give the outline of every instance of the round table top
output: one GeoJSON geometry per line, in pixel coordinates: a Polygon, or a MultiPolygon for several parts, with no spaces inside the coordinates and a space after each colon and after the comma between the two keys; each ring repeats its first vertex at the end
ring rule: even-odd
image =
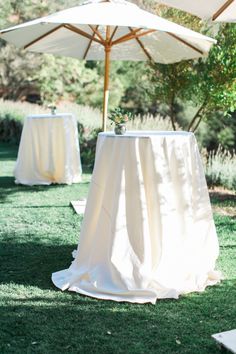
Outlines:
{"type": "Polygon", "coordinates": [[[27,116],[27,119],[44,118],[62,118],[70,116],[71,117],[74,115],[70,113],[57,113],[55,114],[47,113],[45,114],[41,114],[31,115],[27,116]]]}
{"type": "Polygon", "coordinates": [[[188,137],[195,135],[191,132],[181,131],[126,131],[126,133],[122,135],[118,135],[116,134],[112,131],[107,131],[109,132],[103,132],[99,133],[99,136],[103,137],[122,138],[146,138],[159,136],[162,137],[174,136],[176,137],[183,136],[190,136],[188,137]]]}

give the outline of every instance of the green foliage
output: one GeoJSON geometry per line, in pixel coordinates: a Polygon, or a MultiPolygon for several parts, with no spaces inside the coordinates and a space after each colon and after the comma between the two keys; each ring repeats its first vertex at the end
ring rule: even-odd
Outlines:
{"type": "Polygon", "coordinates": [[[108,117],[113,123],[118,124],[126,123],[133,118],[131,112],[129,112],[119,107],[109,112],[108,117]]]}
{"type": "Polygon", "coordinates": [[[191,91],[194,80],[195,70],[193,69],[193,65],[192,61],[184,61],[182,62],[170,65],[158,64],[152,64],[149,74],[151,91],[150,90],[150,94],[157,98],[159,102],[165,103],[168,108],[167,113],[171,120],[173,130],[177,130],[176,129],[177,100],[191,100],[191,91]]]}
{"type": "Polygon", "coordinates": [[[224,149],[231,150],[236,149],[236,118],[235,114],[229,115],[225,115],[220,112],[213,112],[211,115],[209,112],[209,117],[207,121],[203,122],[200,127],[198,131],[199,141],[201,141],[201,145],[209,150],[216,150],[220,144],[224,149]]]}
{"type": "Polygon", "coordinates": [[[235,136],[233,131],[230,127],[226,127],[222,129],[221,130],[218,134],[217,137],[220,144],[221,145],[224,147],[226,147],[231,148],[235,146],[235,136]]]}
{"type": "Polygon", "coordinates": [[[217,36],[218,44],[213,46],[207,58],[196,61],[185,61],[170,65],[163,65],[157,64],[153,65],[150,73],[151,81],[155,87],[153,94],[161,101],[166,103],[169,107],[169,114],[172,120],[174,127],[177,117],[176,107],[181,101],[183,105],[189,102],[196,106],[196,113],[183,128],[188,130],[191,129],[195,130],[202,118],[209,119],[219,111],[226,115],[229,112],[233,112],[236,108],[236,46],[235,42],[236,32],[235,26],[229,25],[222,25],[219,30],[217,36]]]}
{"type": "Polygon", "coordinates": [[[169,7],[165,5],[159,5],[156,1],[154,5],[153,3],[153,8],[155,9],[155,13],[159,16],[183,26],[189,28],[194,31],[200,32],[203,34],[211,36],[212,32],[211,34],[212,29],[211,24],[208,23],[201,20],[197,17],[181,10],[179,10],[169,7]]]}
{"type": "Polygon", "coordinates": [[[9,15],[11,13],[12,7],[11,2],[9,0],[7,1],[1,0],[0,5],[1,9],[0,14],[0,28],[2,28],[6,25],[8,21],[9,15]]]}
{"type": "Polygon", "coordinates": [[[138,114],[155,113],[159,112],[156,102],[156,98],[153,98],[150,92],[152,92],[153,85],[150,83],[149,76],[150,67],[148,62],[122,62],[122,66],[120,68],[117,72],[122,82],[124,89],[124,93],[121,99],[121,106],[132,111],[134,114],[138,114]]]}
{"type": "Polygon", "coordinates": [[[13,24],[16,24],[31,20],[39,17],[46,16],[51,13],[70,7],[78,5],[78,0],[57,0],[56,2],[52,2],[49,0],[41,0],[43,1],[33,0],[1,0],[0,3],[1,8],[0,19],[1,29],[5,26],[9,26],[13,24]]]}
{"type": "Polygon", "coordinates": [[[24,113],[19,109],[20,105],[15,105],[13,102],[13,105],[10,101],[9,104],[3,103],[3,101],[0,101],[0,141],[3,142],[8,142],[10,143],[19,144],[21,134],[23,125],[24,113]]]}
{"type": "MultiPolygon", "coordinates": [[[[35,79],[38,83],[41,94],[41,99],[45,104],[51,102],[57,102],[63,99],[75,100],[79,103],[83,103],[84,97],[89,97],[88,92],[91,91],[91,86],[94,88],[98,80],[98,75],[96,71],[85,67],[85,62],[74,59],[68,58],[57,57],[50,55],[44,55],[40,66],[40,70],[35,74],[35,79]]],[[[91,105],[91,99],[86,103],[91,105]]]]}
{"type": "Polygon", "coordinates": [[[197,66],[198,84],[196,92],[197,93],[196,98],[206,102],[204,110],[206,114],[213,111],[215,112],[220,111],[226,114],[229,112],[233,112],[236,108],[236,45],[235,41],[236,35],[236,27],[232,24],[221,25],[221,26],[216,37],[217,41],[217,44],[213,46],[206,60],[200,60],[197,66]]]}
{"type": "Polygon", "coordinates": [[[14,119],[12,119],[12,117],[7,114],[6,113],[5,117],[0,117],[0,141],[12,143],[19,143],[22,130],[22,123],[14,119]]]}
{"type": "Polygon", "coordinates": [[[96,148],[97,138],[99,132],[101,132],[101,129],[94,129],[85,135],[85,129],[81,135],[81,133],[79,134],[80,140],[79,138],[80,144],[80,148],[81,162],[84,168],[92,169],[94,165],[96,148]]]}
{"type": "Polygon", "coordinates": [[[6,99],[19,100],[23,100],[27,99],[30,100],[32,96],[35,97],[34,100],[39,100],[40,96],[38,85],[34,78],[34,70],[38,71],[39,69],[42,57],[41,55],[37,55],[27,52],[18,49],[8,44],[0,47],[0,97],[6,99]]]}

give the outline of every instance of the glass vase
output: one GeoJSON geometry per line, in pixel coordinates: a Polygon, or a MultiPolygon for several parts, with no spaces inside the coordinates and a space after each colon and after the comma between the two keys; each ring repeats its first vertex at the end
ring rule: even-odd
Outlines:
{"type": "Polygon", "coordinates": [[[126,131],[126,125],[121,123],[122,124],[116,124],[114,130],[115,134],[118,135],[124,135],[126,131]]]}

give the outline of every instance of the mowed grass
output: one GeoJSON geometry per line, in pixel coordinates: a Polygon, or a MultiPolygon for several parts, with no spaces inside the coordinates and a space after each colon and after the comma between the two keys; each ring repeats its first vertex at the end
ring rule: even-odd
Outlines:
{"type": "MultiPolygon", "coordinates": [[[[212,338],[211,334],[236,328],[236,217],[230,216],[214,215],[220,243],[220,256],[216,267],[223,271],[225,278],[219,285],[207,288],[204,293],[196,293],[181,297],[177,300],[162,300],[153,305],[149,304],[141,305],[98,300],[67,291],[63,292],[55,288],[51,281],[51,273],[68,267],[72,259],[71,253],[77,246],[82,218],[76,214],[70,206],[70,201],[86,196],[88,191],[90,175],[85,175],[83,183],[70,186],[61,185],[29,187],[15,185],[12,173],[17,152],[16,148],[2,144],[0,152],[0,325],[0,353],[39,353],[43,354],[54,353],[142,353],[169,354],[173,353],[206,354],[221,353],[212,338]]],[[[234,199],[230,205],[236,211],[236,203],[234,199]]],[[[213,200],[216,205],[221,206],[221,200],[213,200]]]]}

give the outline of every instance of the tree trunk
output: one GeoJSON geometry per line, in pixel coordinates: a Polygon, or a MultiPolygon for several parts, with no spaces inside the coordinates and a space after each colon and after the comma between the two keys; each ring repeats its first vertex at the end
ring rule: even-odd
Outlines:
{"type": "Polygon", "coordinates": [[[170,105],[170,115],[172,127],[175,132],[176,130],[175,120],[174,105],[175,93],[173,92],[171,96],[170,105]]]}
{"type": "Polygon", "coordinates": [[[192,131],[195,132],[200,124],[201,121],[203,117],[201,114],[197,123],[193,129],[192,131]]]}
{"type": "Polygon", "coordinates": [[[206,98],[198,110],[195,114],[190,123],[189,122],[188,131],[191,131],[191,129],[196,121],[198,117],[199,118],[200,116],[200,118],[197,124],[194,129],[194,131],[196,130],[199,125],[202,118],[202,112],[206,105],[207,100],[206,98]]]}

